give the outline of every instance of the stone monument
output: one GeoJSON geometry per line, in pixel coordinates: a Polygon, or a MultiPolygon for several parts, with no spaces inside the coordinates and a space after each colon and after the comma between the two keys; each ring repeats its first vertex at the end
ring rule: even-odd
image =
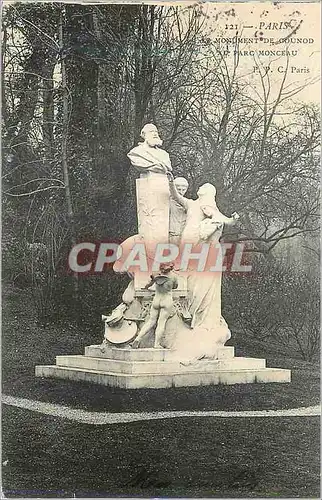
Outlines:
{"type": "Polygon", "coordinates": [[[123,256],[114,263],[115,272],[127,272],[131,280],[122,297],[122,303],[107,315],[102,316],[105,326],[105,333],[101,344],[85,347],[85,355],[56,356],[56,365],[36,366],[36,376],[61,378],[126,388],[156,388],[218,384],[231,384],[261,382],[290,382],[291,371],[277,368],[267,368],[265,359],[234,357],[234,347],[224,345],[232,335],[221,313],[221,271],[199,273],[194,265],[184,270],[175,262],[160,262],[154,269],[157,244],[189,245],[199,251],[204,243],[206,247],[214,244],[221,253],[219,241],[224,224],[234,224],[239,217],[235,212],[232,217],[227,217],[219,211],[215,201],[216,191],[214,186],[208,183],[199,188],[197,200],[191,200],[184,197],[188,184],[184,178],[174,179],[169,154],[161,148],[162,144],[157,128],[152,124],[147,124],[141,131],[142,142],[128,153],[132,166],[141,174],[136,183],[138,222],[138,233],[122,243],[123,255],[129,255],[137,245],[144,245],[149,269],[125,268],[123,256]]]}

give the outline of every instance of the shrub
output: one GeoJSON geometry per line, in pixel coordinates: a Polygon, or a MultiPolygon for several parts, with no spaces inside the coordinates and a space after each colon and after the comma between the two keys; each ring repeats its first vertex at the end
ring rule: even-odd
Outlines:
{"type": "Polygon", "coordinates": [[[226,276],[224,280],[224,293],[225,303],[224,314],[230,324],[242,330],[248,339],[254,339],[274,346],[285,352],[299,355],[306,360],[312,360],[319,352],[319,330],[320,325],[319,302],[319,280],[316,274],[306,272],[300,269],[294,270],[286,265],[272,259],[256,258],[253,264],[253,272],[248,274],[226,276]]]}

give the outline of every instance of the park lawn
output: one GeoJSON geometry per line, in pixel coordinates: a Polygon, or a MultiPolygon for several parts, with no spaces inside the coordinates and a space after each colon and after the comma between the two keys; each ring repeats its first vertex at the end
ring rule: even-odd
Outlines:
{"type": "Polygon", "coordinates": [[[237,354],[245,356],[266,357],[268,366],[287,368],[292,369],[292,384],[253,384],[226,386],[211,386],[161,389],[125,390],[84,383],[77,383],[54,379],[39,379],[34,377],[34,367],[38,364],[55,364],[55,355],[66,354],[83,354],[86,345],[101,343],[103,329],[99,317],[92,330],[69,324],[41,326],[36,322],[29,291],[6,286],[3,291],[2,376],[3,385],[2,389],[4,393],[15,396],[62,404],[94,411],[109,411],[113,412],[128,411],[197,410],[240,410],[292,408],[320,404],[320,372],[317,364],[291,358],[277,357],[261,351],[259,347],[251,344],[242,345],[234,341],[234,333],[230,345],[236,345],[237,354]]]}
{"type": "MultiPolygon", "coordinates": [[[[6,497],[103,497],[128,496],[151,497],[243,497],[308,498],[319,497],[319,417],[239,418],[183,418],[112,425],[96,425],[82,424],[4,405],[2,424],[3,453],[2,488],[6,497]]],[[[3,392],[12,395],[97,411],[219,410],[240,410],[296,407],[319,404],[319,370],[317,365],[290,358],[268,358],[268,365],[293,368],[292,384],[261,384],[180,388],[156,390],[124,390],[59,380],[39,379],[34,378],[34,365],[54,363],[57,354],[81,354],[86,345],[99,343],[101,339],[100,325],[93,331],[71,325],[41,327],[35,321],[28,292],[9,288],[6,292],[3,317],[2,365],[3,392]]],[[[239,346],[237,352],[242,355],[267,357],[265,353],[251,352],[250,346],[239,346]]]]}
{"type": "Polygon", "coordinates": [[[2,459],[6,464],[3,468],[2,488],[6,497],[77,497],[94,497],[137,496],[149,498],[154,497],[178,497],[257,498],[261,497],[296,498],[319,498],[319,417],[225,419],[215,418],[184,418],[111,425],[96,425],[81,424],[3,405],[3,450],[2,459]]]}

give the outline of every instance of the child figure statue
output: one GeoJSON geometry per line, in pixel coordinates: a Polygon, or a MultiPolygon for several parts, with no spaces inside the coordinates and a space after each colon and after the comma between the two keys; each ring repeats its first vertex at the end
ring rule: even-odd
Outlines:
{"type": "Polygon", "coordinates": [[[154,348],[162,348],[160,342],[165,330],[166,324],[169,318],[173,316],[175,312],[172,294],[172,290],[178,287],[178,282],[174,273],[172,272],[174,267],[173,263],[161,263],[159,273],[155,275],[151,275],[151,281],[143,288],[148,289],[155,283],[155,295],[153,299],[148,319],[142,328],[132,345],[132,348],[138,348],[141,340],[152,328],[155,328],[155,337],[154,348]]]}

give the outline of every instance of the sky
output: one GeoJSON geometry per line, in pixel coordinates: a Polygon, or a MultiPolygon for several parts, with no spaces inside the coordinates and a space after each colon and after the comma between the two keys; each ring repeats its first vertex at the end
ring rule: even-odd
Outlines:
{"type": "Polygon", "coordinates": [[[228,3],[204,4],[203,8],[209,17],[209,23],[214,26],[212,36],[214,40],[221,38],[221,45],[224,52],[225,48],[230,51],[226,58],[228,64],[233,62],[233,44],[225,40],[237,36],[243,39],[239,46],[240,59],[239,66],[239,71],[248,75],[249,80],[255,87],[259,85],[259,80],[256,68],[256,61],[265,67],[269,67],[269,75],[272,87],[272,94],[277,92],[288,65],[285,85],[290,89],[297,87],[304,87],[294,99],[312,103],[320,103],[320,36],[321,32],[320,19],[321,4],[315,3],[297,3],[275,4],[268,2],[249,2],[245,3],[228,3]],[[284,55],[283,50],[290,53],[284,55]]]}

